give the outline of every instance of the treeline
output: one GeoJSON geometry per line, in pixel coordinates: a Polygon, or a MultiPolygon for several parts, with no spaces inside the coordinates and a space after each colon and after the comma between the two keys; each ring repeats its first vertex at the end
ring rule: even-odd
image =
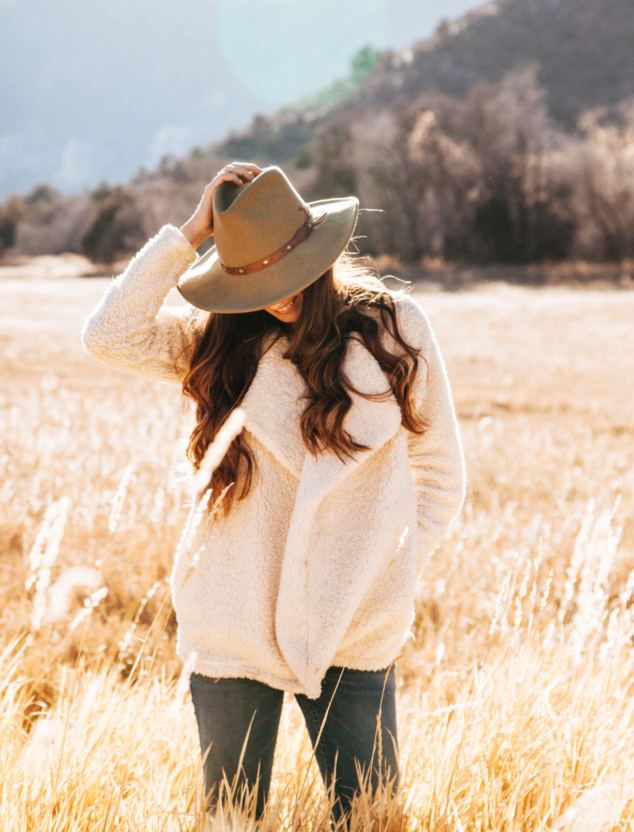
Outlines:
{"type": "Polygon", "coordinates": [[[343,116],[319,135],[311,151],[316,195],[323,197],[347,193],[357,193],[363,206],[382,209],[386,213],[368,215],[363,227],[367,237],[363,244],[370,254],[391,253],[410,263],[431,256],[459,262],[527,262],[568,259],[619,260],[634,256],[634,107],[623,105],[612,112],[596,111],[583,114],[573,135],[556,128],[549,118],[544,93],[536,83],[536,67],[526,67],[508,74],[499,84],[477,84],[463,101],[428,92],[412,106],[380,111],[368,111],[352,120],[343,116]]]}
{"type": "MultiPolygon", "coordinates": [[[[429,257],[464,263],[523,263],[572,259],[616,261],[634,257],[634,104],[583,113],[574,133],[557,127],[549,118],[544,92],[536,81],[536,67],[516,69],[497,84],[477,84],[462,101],[429,91],[414,103],[403,101],[387,109],[372,107],[341,112],[325,122],[286,170],[309,200],[356,193],[364,208],[380,209],[363,215],[358,246],[362,253],[391,255],[409,264],[429,257]]],[[[197,151],[185,160],[166,159],[157,171],[142,174],[126,187],[101,186],[92,193],[65,199],[45,185],[24,198],[10,197],[0,209],[0,245],[2,252],[25,254],[77,251],[105,264],[133,252],[166,221],[183,222],[198,201],[203,186],[226,160],[213,150],[197,151]]],[[[262,157],[254,160],[267,165],[276,160],[262,157]]]]}

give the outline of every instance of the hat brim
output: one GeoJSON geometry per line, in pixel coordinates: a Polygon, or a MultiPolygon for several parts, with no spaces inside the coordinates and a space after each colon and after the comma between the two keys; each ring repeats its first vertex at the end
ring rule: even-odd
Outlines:
{"type": "Polygon", "coordinates": [[[314,216],[327,213],[326,220],[314,228],[305,240],[280,260],[252,274],[233,276],[226,273],[220,263],[215,246],[192,265],[182,276],[177,287],[182,296],[193,306],[208,311],[225,313],[246,312],[259,310],[278,302],[306,288],[329,269],[345,249],[353,234],[360,204],[355,196],[341,199],[324,200],[308,203],[314,216]]]}

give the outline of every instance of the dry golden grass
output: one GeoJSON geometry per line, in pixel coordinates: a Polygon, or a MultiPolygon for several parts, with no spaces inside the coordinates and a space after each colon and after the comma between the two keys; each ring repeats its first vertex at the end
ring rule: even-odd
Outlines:
{"type": "MultiPolygon", "coordinates": [[[[398,662],[402,788],[395,802],[361,800],[354,830],[566,830],[631,829],[634,816],[633,618],[631,614],[634,560],[634,397],[634,292],[512,289],[500,285],[458,294],[421,294],[447,361],[462,427],[469,477],[468,499],[463,514],[425,570],[413,635],[398,662]]],[[[78,340],[82,322],[105,287],[102,279],[0,279],[0,570],[0,628],[0,828],[43,831],[203,830],[198,739],[186,682],[174,653],[175,626],[167,580],[186,513],[188,490],[173,465],[182,458],[179,391],[119,373],[84,356],[78,340]],[[60,591],[59,577],[71,582],[73,567],[85,567],[82,586],[60,591]]],[[[279,740],[271,805],[263,830],[327,830],[328,808],[297,708],[289,699],[279,740]]],[[[231,811],[213,822],[216,829],[252,829],[253,823],[231,811]]]]}

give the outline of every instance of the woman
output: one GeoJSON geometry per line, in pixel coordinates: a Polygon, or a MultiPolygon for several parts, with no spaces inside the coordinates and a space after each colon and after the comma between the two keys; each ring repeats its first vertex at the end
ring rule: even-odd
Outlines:
{"type": "Polygon", "coordinates": [[[418,305],[406,295],[390,292],[351,263],[345,252],[355,225],[359,205],[355,197],[306,204],[279,168],[236,163],[225,167],[207,187],[194,216],[179,230],[167,225],[141,251],[109,289],[85,325],[83,343],[100,360],[156,380],[179,384],[196,405],[196,422],[187,452],[196,467],[231,410],[239,406],[247,412],[245,426],[210,479],[210,510],[185,554],[173,565],[172,594],[179,625],[178,652],[182,660],[195,659],[191,690],[205,761],[206,789],[217,796],[223,776],[241,786],[258,786],[257,811],[261,815],[267,796],[284,691],[293,692],[302,710],[326,787],[332,791],[336,818],[348,812],[359,787],[358,770],[375,787],[398,779],[394,665],[412,623],[418,570],[439,541],[463,500],[464,470],[459,435],[445,370],[430,325],[418,305]],[[176,285],[190,306],[163,306],[164,297],[176,285]],[[216,246],[198,260],[196,250],[213,233],[216,246]]]}

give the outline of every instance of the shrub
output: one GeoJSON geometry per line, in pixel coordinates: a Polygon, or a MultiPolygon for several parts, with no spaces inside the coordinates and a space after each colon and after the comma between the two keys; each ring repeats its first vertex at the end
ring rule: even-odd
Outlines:
{"type": "Polygon", "coordinates": [[[11,195],[4,205],[0,207],[0,252],[11,248],[16,244],[18,224],[26,214],[23,202],[16,196],[11,195]]]}
{"type": "Polygon", "coordinates": [[[80,238],[80,251],[95,263],[111,263],[135,248],[135,239],[142,231],[142,222],[136,211],[136,200],[133,192],[123,187],[111,188],[103,183],[91,196],[97,204],[97,211],[91,222],[80,238]]]}

